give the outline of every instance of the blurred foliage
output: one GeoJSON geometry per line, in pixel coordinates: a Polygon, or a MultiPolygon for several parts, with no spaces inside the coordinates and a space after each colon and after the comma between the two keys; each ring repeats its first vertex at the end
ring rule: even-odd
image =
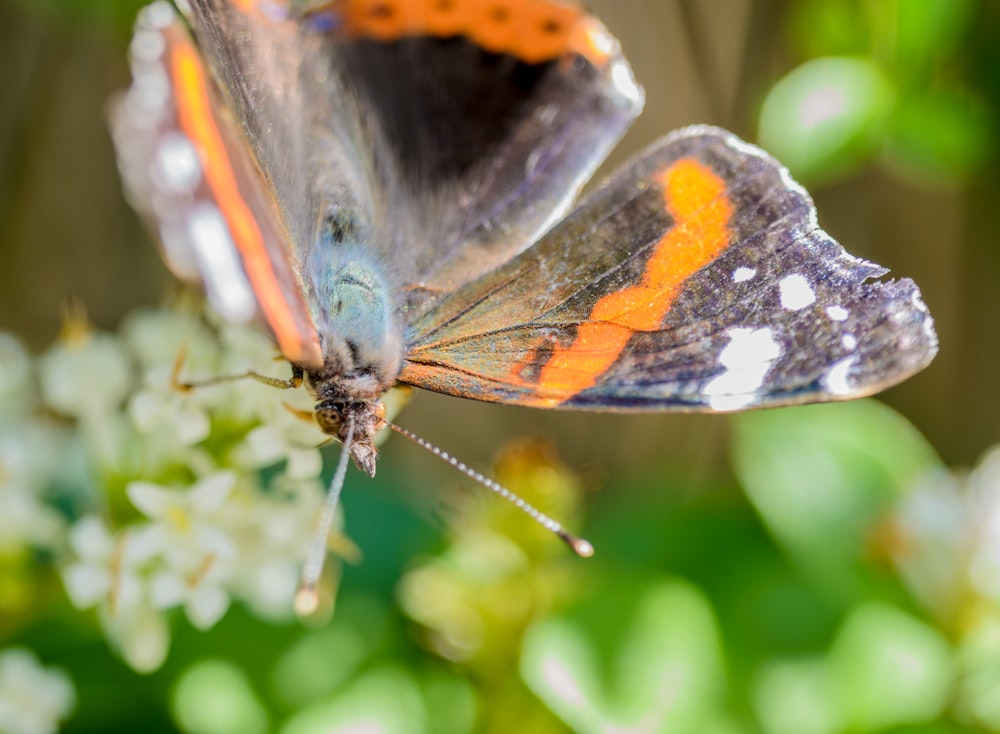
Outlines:
{"type": "Polygon", "coordinates": [[[803,0],[793,4],[790,25],[793,42],[806,61],[777,82],[762,103],[759,128],[759,141],[806,182],[840,178],[876,160],[910,178],[936,184],[961,182],[986,166],[996,152],[998,124],[996,101],[976,86],[982,73],[996,78],[1000,69],[993,58],[989,69],[978,68],[966,45],[972,38],[980,9],[978,0],[803,0]]]}
{"type": "MultiPolygon", "coordinates": [[[[145,520],[127,490],[143,462],[109,448],[133,431],[115,416],[108,434],[93,430],[96,408],[74,402],[82,395],[131,407],[130,420],[159,411],[196,433],[204,418],[168,398],[152,409],[121,342],[136,338],[157,354],[160,379],[177,348],[135,331],[135,314],[117,336],[99,335],[87,371],[59,378],[43,404],[32,402],[46,371],[66,363],[66,337],[37,361],[12,337],[0,344],[0,732],[85,732],[296,733],[636,732],[808,734],[1000,732],[1000,453],[988,452],[970,473],[949,469],[908,419],[873,400],[728,417],[728,462],[637,469],[608,479],[599,495],[543,441],[514,441],[498,452],[495,475],[513,490],[587,534],[599,551],[594,560],[582,562],[508,505],[470,490],[443,494],[437,522],[398,494],[399,486],[434,492],[428,480],[383,462],[377,480],[344,495],[346,530],[364,559],[329,577],[328,618],[301,622],[262,606],[260,595],[233,586],[233,604],[208,625],[197,604],[174,599],[115,638],[114,610],[81,611],[67,594],[66,569],[101,541],[80,522],[94,506],[119,531],[145,520]]],[[[789,62],[759,98],[759,140],[806,182],[833,182],[878,167],[909,184],[965,186],[995,166],[1000,105],[1000,14],[989,0],[799,0],[777,4],[789,62]]],[[[171,484],[196,478],[207,457],[221,462],[259,426],[238,410],[224,418],[188,465],[164,463],[164,432],[142,438],[151,480],[171,484]]],[[[116,0],[0,0],[43,22],[78,24],[124,40],[139,2],[116,0]]],[[[286,444],[259,473],[262,488],[304,457],[286,444]]],[[[241,485],[241,510],[275,497],[241,485]]],[[[191,507],[178,505],[168,511],[173,520],[198,520],[191,507]]],[[[237,390],[228,407],[253,403],[237,390]]],[[[336,549],[350,559],[353,546],[345,541],[336,549]]]]}
{"type": "Polygon", "coordinates": [[[44,20],[63,23],[82,23],[95,28],[108,28],[118,34],[127,34],[133,23],[138,10],[149,2],[146,0],[7,0],[20,6],[23,11],[33,14],[44,20]]]}
{"type": "MultiPolygon", "coordinates": [[[[312,474],[294,447],[263,458],[246,453],[258,431],[290,430],[271,409],[283,400],[274,390],[229,386],[170,397],[156,385],[172,373],[178,344],[203,345],[189,359],[206,369],[221,356],[186,306],[131,316],[120,336],[88,333],[78,322],[35,364],[10,336],[0,341],[0,392],[7,398],[0,429],[4,645],[0,650],[0,731],[42,731],[66,717],[65,731],[154,731],[184,730],[193,734],[355,732],[422,734],[481,732],[763,732],[773,733],[1000,731],[996,697],[1000,666],[1000,448],[967,476],[949,473],[928,443],[902,416],[872,399],[731,416],[731,471],[713,470],[696,496],[677,493],[686,476],[643,474],[592,501],[584,519],[584,483],[546,444],[532,439],[508,444],[496,459],[495,477],[525,500],[586,530],[601,551],[591,562],[574,558],[549,533],[499,498],[467,493],[449,495],[445,532],[433,532],[421,514],[385,512],[379,492],[419,480],[383,472],[372,487],[345,496],[348,527],[369,557],[344,574],[339,593],[316,618],[297,623],[289,615],[295,568],[301,563],[304,515],[317,506],[312,474]],[[126,392],[93,392],[94,374],[123,369],[122,355],[140,344],[145,378],[120,381],[126,392]],[[203,475],[190,489],[159,489],[144,477],[171,467],[203,475]],[[65,467],[34,454],[34,437],[81,456],[65,467]],[[261,460],[273,484],[299,489],[280,501],[255,483],[261,460]],[[200,407],[212,426],[166,447],[168,435],[181,435],[200,407]],[[185,592],[163,595],[163,582],[179,572],[185,592]],[[100,488],[110,476],[124,486],[117,500],[100,488]],[[120,400],[127,406],[126,423],[108,422],[120,400]],[[167,532],[167,548],[143,539],[167,532]],[[133,510],[109,514],[109,499],[133,510]],[[225,538],[237,545],[237,556],[225,557],[225,538]],[[172,497],[164,511],[154,498],[172,497]]],[[[247,352],[266,362],[266,336],[220,326],[225,359],[247,352]]]]}

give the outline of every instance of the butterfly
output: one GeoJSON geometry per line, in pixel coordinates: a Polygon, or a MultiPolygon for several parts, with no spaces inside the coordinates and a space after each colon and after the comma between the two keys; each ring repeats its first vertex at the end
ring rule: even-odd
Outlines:
{"type": "Polygon", "coordinates": [[[639,113],[645,98],[616,40],[584,7],[567,0],[187,0],[176,8],[160,0],[141,11],[131,49],[133,82],[113,111],[113,134],[127,191],[158,232],[166,262],[180,278],[202,284],[213,306],[230,321],[264,320],[294,373],[316,395],[315,419],[369,475],[376,471],[375,433],[385,425],[381,396],[397,383],[471,399],[543,408],[609,411],[727,411],[853,398],[881,391],[927,366],[938,350],[932,319],[912,280],[880,280],[886,269],[851,256],[819,226],[811,197],[773,157],[722,129],[693,125],[657,140],[578,203],[578,193],[639,113]]]}

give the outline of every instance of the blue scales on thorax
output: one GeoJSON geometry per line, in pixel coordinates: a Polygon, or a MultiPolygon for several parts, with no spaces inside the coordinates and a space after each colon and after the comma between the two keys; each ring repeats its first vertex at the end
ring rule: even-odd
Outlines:
{"type": "Polygon", "coordinates": [[[308,383],[318,399],[315,413],[318,424],[328,433],[344,440],[348,421],[353,424],[352,454],[359,466],[370,474],[374,473],[375,450],[371,442],[385,415],[379,397],[396,382],[403,360],[403,340],[391,287],[381,268],[361,246],[339,240],[312,249],[304,263],[303,276],[314,297],[309,299],[313,319],[322,338],[324,365],[321,370],[307,372],[308,383]]]}

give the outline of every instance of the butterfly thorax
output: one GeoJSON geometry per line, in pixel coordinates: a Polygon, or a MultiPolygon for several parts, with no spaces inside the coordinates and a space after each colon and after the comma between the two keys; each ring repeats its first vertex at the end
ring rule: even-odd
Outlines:
{"type": "Polygon", "coordinates": [[[306,370],[307,384],[316,397],[315,418],[324,432],[344,442],[353,429],[352,457],[360,469],[373,476],[375,470],[376,450],[373,443],[374,435],[384,424],[384,408],[378,398],[396,382],[401,368],[403,353],[402,331],[396,316],[392,291],[377,266],[351,248],[321,248],[311,258],[307,272],[314,297],[310,299],[324,357],[324,366],[318,370],[306,370]]]}

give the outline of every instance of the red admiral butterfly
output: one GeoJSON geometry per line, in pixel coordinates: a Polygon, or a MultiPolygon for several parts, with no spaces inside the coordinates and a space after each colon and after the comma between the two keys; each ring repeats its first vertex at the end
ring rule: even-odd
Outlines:
{"type": "Polygon", "coordinates": [[[819,227],[810,197],[772,157],[721,129],[699,126],[676,131],[655,143],[578,204],[574,197],[643,106],[643,94],[615,40],[594,16],[567,0],[341,0],[301,3],[273,0],[186,0],[183,21],[161,0],[143,10],[132,47],[134,83],[114,112],[114,134],[128,191],[158,230],[168,264],[182,279],[202,282],[212,303],[228,319],[243,321],[262,315],[295,373],[316,395],[315,417],[369,475],[375,472],[374,435],[384,424],[380,395],[398,383],[479,400],[549,408],[622,411],[722,411],[852,398],[877,392],[926,367],[938,349],[931,318],[911,280],[876,281],[886,270],[851,256],[819,227]]]}

